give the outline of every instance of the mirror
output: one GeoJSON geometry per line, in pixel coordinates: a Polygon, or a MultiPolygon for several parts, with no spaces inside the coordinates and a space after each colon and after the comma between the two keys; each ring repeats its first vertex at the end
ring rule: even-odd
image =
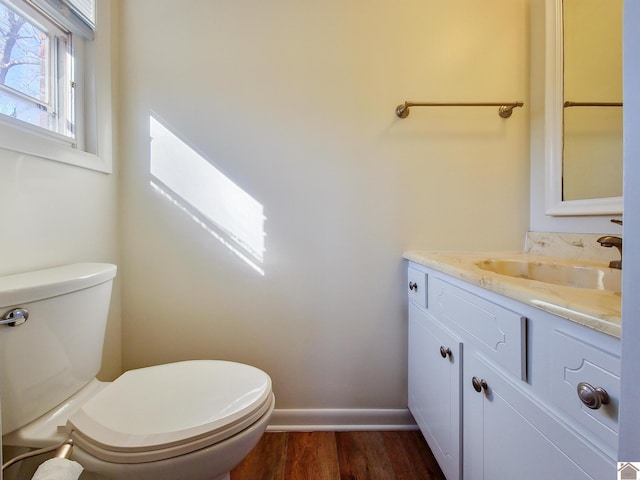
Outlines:
{"type": "Polygon", "coordinates": [[[622,0],[547,0],[546,125],[546,214],[551,215],[598,215],[622,213],[622,0]]]}

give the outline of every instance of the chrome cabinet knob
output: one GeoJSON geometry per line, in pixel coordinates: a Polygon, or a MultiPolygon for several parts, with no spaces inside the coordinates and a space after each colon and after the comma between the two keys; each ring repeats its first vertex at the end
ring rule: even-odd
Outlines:
{"type": "Polygon", "coordinates": [[[409,284],[409,289],[412,291],[417,292],[418,290],[418,284],[414,282],[410,281],[409,284]]]}
{"type": "Polygon", "coordinates": [[[600,387],[595,387],[586,382],[580,382],[577,386],[577,392],[578,396],[584,405],[591,409],[599,409],[603,405],[609,404],[610,398],[606,390],[600,387]]]}
{"type": "Polygon", "coordinates": [[[475,375],[472,379],[472,384],[475,391],[479,393],[483,390],[487,391],[488,389],[488,385],[485,379],[478,379],[475,375]]]}
{"type": "Polygon", "coordinates": [[[449,348],[445,348],[444,346],[440,346],[440,354],[442,357],[443,358],[447,358],[447,356],[451,357],[452,353],[451,349],[449,348]]]}

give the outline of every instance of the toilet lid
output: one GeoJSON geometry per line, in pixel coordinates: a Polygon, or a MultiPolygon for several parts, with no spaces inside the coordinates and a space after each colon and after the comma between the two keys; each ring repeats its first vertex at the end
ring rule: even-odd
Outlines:
{"type": "Polygon", "coordinates": [[[173,363],[128,371],[106,387],[69,418],[68,425],[74,431],[72,436],[79,447],[104,460],[120,463],[135,463],[162,459],[185,453],[214,444],[242,430],[253,423],[268,410],[272,403],[271,381],[269,376],[257,368],[233,362],[210,360],[198,360],[173,363]]]}

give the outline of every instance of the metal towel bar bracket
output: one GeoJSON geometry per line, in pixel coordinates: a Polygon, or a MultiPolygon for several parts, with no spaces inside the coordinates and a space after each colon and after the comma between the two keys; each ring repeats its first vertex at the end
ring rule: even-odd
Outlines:
{"type": "Polygon", "coordinates": [[[397,107],[395,111],[396,115],[400,118],[406,118],[409,114],[410,107],[420,107],[424,106],[435,107],[456,106],[469,107],[478,107],[495,106],[499,107],[498,112],[499,116],[503,118],[509,118],[512,114],[514,108],[523,106],[524,102],[473,102],[469,103],[461,102],[414,102],[406,101],[397,107]]]}

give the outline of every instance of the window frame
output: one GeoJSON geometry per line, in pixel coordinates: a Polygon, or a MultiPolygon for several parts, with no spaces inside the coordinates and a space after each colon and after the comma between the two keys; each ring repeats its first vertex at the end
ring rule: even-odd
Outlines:
{"type": "Polygon", "coordinates": [[[106,173],[112,173],[112,137],[111,58],[111,0],[100,0],[96,5],[96,27],[95,36],[92,40],[84,38],[80,35],[72,35],[70,46],[73,50],[73,57],[71,61],[75,63],[74,98],[65,100],[75,104],[75,121],[76,135],[75,139],[12,118],[5,115],[0,115],[0,148],[66,164],[106,173]]]}

